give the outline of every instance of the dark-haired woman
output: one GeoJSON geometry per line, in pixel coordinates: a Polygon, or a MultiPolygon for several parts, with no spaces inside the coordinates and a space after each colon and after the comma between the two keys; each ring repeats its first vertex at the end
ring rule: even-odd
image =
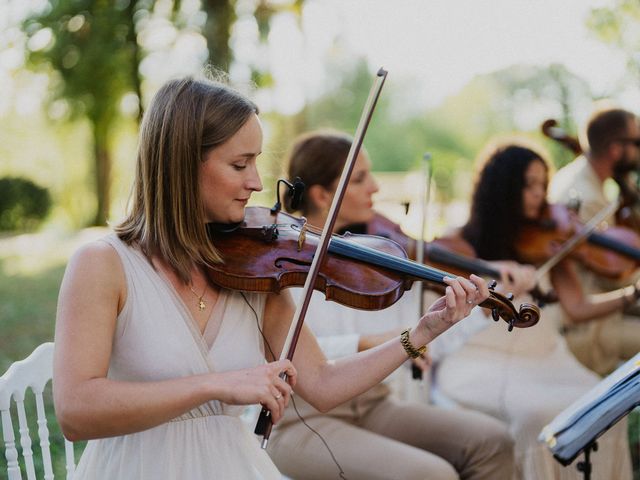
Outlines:
{"type": "MultiPolygon", "coordinates": [[[[283,420],[272,436],[269,453],[283,473],[293,478],[319,480],[337,478],[337,466],[315,432],[322,436],[349,480],[416,479],[499,479],[512,477],[513,455],[511,441],[504,425],[489,416],[463,410],[452,412],[425,404],[400,401],[393,398],[388,381],[324,414],[299,398],[295,399],[295,405],[306,422],[301,422],[292,407],[288,407],[283,420]]],[[[314,293],[307,317],[307,323],[316,335],[326,355],[336,361],[353,353],[374,348],[413,325],[418,314],[410,291],[389,309],[377,312],[346,310],[314,293]]],[[[351,146],[351,137],[330,130],[306,134],[295,142],[288,159],[288,178],[300,177],[307,186],[300,209],[311,225],[323,226],[344,164],[351,146]]],[[[367,154],[363,150],[357,159],[336,223],[336,229],[368,222],[373,216],[373,195],[378,189],[367,154]]],[[[422,368],[426,368],[425,360],[419,357],[415,360],[422,368]]],[[[408,377],[407,370],[398,372],[408,377]]]]}
{"type": "MultiPolygon", "coordinates": [[[[583,294],[575,278],[575,266],[571,260],[565,260],[552,270],[549,279],[559,298],[560,305],[547,306],[543,310],[539,324],[529,330],[509,332],[488,327],[471,336],[461,349],[446,356],[438,365],[438,388],[448,397],[460,405],[487,413],[508,423],[515,442],[516,466],[519,476],[527,480],[581,479],[583,475],[574,467],[563,467],[553,458],[546,446],[537,440],[542,428],[560,412],[596,384],[599,378],[580,364],[570,353],[563,338],[558,332],[557,320],[565,313],[584,319],[594,319],[622,306],[633,294],[633,288],[614,291],[605,296],[588,296],[583,294]]],[[[540,154],[530,148],[515,143],[496,146],[490,145],[480,158],[481,166],[473,195],[470,218],[459,234],[472,245],[479,257],[491,260],[516,260],[515,239],[525,221],[538,219],[544,207],[549,173],[547,163],[540,154]]],[[[599,449],[593,456],[594,478],[629,479],[631,475],[625,422],[621,422],[599,440],[599,449]]],[[[471,317],[485,316],[476,308],[471,317]]],[[[448,342],[446,334],[440,342],[448,342]]],[[[449,335],[456,336],[456,328],[449,335]]]]}
{"type": "MultiPolygon", "coordinates": [[[[407,359],[407,351],[398,336],[369,351],[328,363],[308,329],[302,332],[294,362],[277,361],[294,311],[290,294],[261,294],[224,290],[209,282],[206,269],[225,259],[207,237],[206,222],[233,223],[242,221],[251,194],[263,188],[256,167],[262,148],[262,130],[255,104],[222,83],[187,78],[168,82],[156,94],[142,122],[131,211],[110,236],[81,248],[70,260],[61,286],[56,324],[53,384],[56,413],[63,432],[71,440],[90,439],[73,478],[98,480],[183,479],[278,479],[281,475],[239,416],[246,405],[261,404],[270,410],[274,423],[279,422],[293,390],[321,410],[328,410],[374,386],[407,359]],[[288,383],[279,377],[286,371],[288,383]]],[[[447,279],[447,290],[404,339],[417,349],[468,314],[473,304],[487,298],[489,292],[483,279],[447,279]]]]}

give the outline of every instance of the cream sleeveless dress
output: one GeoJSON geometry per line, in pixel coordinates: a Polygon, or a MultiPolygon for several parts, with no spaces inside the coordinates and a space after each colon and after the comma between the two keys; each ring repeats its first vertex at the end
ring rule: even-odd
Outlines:
{"type": "MultiPolygon", "coordinates": [[[[263,344],[254,313],[239,292],[222,290],[203,335],[181,299],[167,279],[156,271],[141,252],[124,244],[113,234],[103,239],[114,247],[122,261],[127,283],[127,300],[117,320],[108,378],[124,381],[152,381],[253,367],[264,363],[263,344]]],[[[281,475],[266,453],[259,447],[259,440],[239,417],[245,407],[229,405],[213,400],[162,425],[134,434],[89,441],[77,468],[74,479],[135,480],[187,479],[191,480],[232,479],[280,479],[281,475]]],[[[244,293],[261,322],[267,296],[260,294],[244,293]]]]}

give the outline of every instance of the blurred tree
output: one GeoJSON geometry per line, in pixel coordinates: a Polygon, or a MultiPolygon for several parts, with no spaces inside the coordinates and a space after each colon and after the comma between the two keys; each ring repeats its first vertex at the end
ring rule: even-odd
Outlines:
{"type": "Polygon", "coordinates": [[[517,132],[529,132],[548,146],[556,164],[560,166],[571,160],[573,156],[567,149],[547,140],[540,132],[541,123],[548,118],[554,118],[569,132],[575,132],[575,113],[593,101],[593,94],[585,81],[569,71],[563,65],[551,65],[547,67],[516,65],[484,75],[477,76],[456,95],[449,98],[437,109],[429,113],[428,118],[437,118],[441,126],[447,125],[465,133],[460,138],[470,155],[465,162],[470,162],[490,137],[517,132]]]}
{"type": "MultiPolygon", "coordinates": [[[[342,71],[332,73],[328,77],[340,80],[319,99],[307,105],[301,113],[295,117],[295,123],[298,130],[296,134],[319,128],[333,128],[350,134],[354,133],[359,121],[370,90],[374,80],[374,71],[363,58],[353,62],[350,68],[341,66],[342,71]]],[[[410,126],[417,121],[415,117],[408,116],[403,112],[395,112],[393,108],[394,100],[401,92],[394,89],[394,83],[387,81],[376,106],[364,143],[372,158],[373,168],[379,171],[403,171],[412,167],[421,157],[424,143],[409,134],[410,126]]]]}
{"type": "Polygon", "coordinates": [[[614,5],[593,9],[587,21],[588,28],[595,33],[597,37],[607,43],[617,46],[627,54],[630,71],[635,75],[634,81],[640,81],[640,3],[636,0],[615,0],[614,5]]]}
{"type": "Polygon", "coordinates": [[[206,39],[209,56],[209,63],[222,69],[228,71],[232,61],[232,53],[230,45],[231,30],[233,25],[237,18],[235,10],[236,0],[202,0],[202,7],[207,15],[207,19],[202,31],[202,33],[206,39]]]}
{"type": "MultiPolygon", "coordinates": [[[[202,0],[202,8],[208,17],[201,33],[206,37],[209,54],[208,62],[226,72],[230,70],[234,57],[230,42],[234,26],[239,17],[236,8],[238,4],[238,0],[202,0]]],[[[243,10],[253,8],[251,15],[244,11],[245,16],[251,16],[257,27],[259,42],[263,44],[267,42],[272,20],[275,15],[285,12],[292,12],[300,19],[304,0],[288,0],[283,1],[255,0],[251,8],[247,5],[243,6],[243,10]]],[[[248,66],[251,71],[252,81],[259,87],[270,86],[273,80],[269,72],[262,66],[253,64],[248,66]]]]}
{"type": "MultiPolygon", "coordinates": [[[[423,113],[397,111],[397,105],[405,104],[410,91],[391,80],[384,89],[365,140],[365,144],[371,155],[374,169],[378,171],[404,171],[418,167],[424,151],[429,151],[433,155],[435,180],[444,201],[466,196],[471,185],[473,159],[489,138],[502,134],[516,132],[533,132],[537,138],[543,140],[539,132],[541,122],[548,117],[558,118],[567,130],[574,131],[574,113],[579,105],[593,100],[587,83],[560,65],[545,67],[514,66],[474,78],[455,95],[448,98],[439,106],[423,113]]],[[[318,100],[308,105],[302,113],[290,121],[298,127],[294,134],[316,128],[329,127],[353,133],[372,81],[372,71],[365,61],[361,60],[344,74],[344,70],[330,77],[342,79],[318,100]]],[[[564,148],[549,142],[556,163],[568,162],[572,157],[564,148]]],[[[291,133],[291,128],[281,130],[291,133]]]]}
{"type": "Polygon", "coordinates": [[[141,83],[138,70],[141,54],[136,38],[135,21],[139,11],[150,7],[151,1],[59,0],[46,3],[44,9],[34,13],[24,21],[23,27],[29,38],[28,60],[34,67],[43,67],[53,72],[51,100],[64,99],[73,115],[86,117],[90,123],[93,142],[95,185],[97,200],[96,212],[92,224],[104,226],[109,214],[112,158],[110,142],[113,127],[118,118],[120,101],[126,93],[134,92],[139,105],[141,83]]]}

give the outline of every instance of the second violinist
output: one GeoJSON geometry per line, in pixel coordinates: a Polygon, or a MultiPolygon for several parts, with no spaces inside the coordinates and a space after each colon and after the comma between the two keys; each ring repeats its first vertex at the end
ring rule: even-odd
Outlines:
{"type": "MultiPolygon", "coordinates": [[[[389,382],[384,382],[353,399],[324,414],[299,398],[295,399],[295,405],[307,423],[324,438],[349,479],[475,479],[511,478],[513,465],[512,444],[504,425],[500,421],[476,412],[465,410],[450,411],[428,405],[394,400],[389,382]]],[[[415,322],[418,317],[410,291],[390,308],[374,312],[341,308],[314,292],[306,320],[327,356],[335,360],[359,351],[367,351],[394,337],[415,322]]],[[[299,176],[306,185],[300,209],[311,225],[322,227],[351,144],[351,137],[331,130],[307,134],[295,142],[288,160],[288,175],[291,180],[299,176]]],[[[294,478],[325,480],[336,478],[336,465],[312,430],[299,421],[293,408],[289,407],[282,422],[273,433],[268,452],[282,472],[294,478]]],[[[366,151],[360,150],[336,223],[337,230],[352,224],[367,223],[373,216],[373,196],[378,190],[366,151]]],[[[417,357],[413,360],[422,368],[427,368],[426,358],[417,357]]],[[[496,327],[506,330],[502,324],[496,327]]]]}
{"type": "MultiPolygon", "coordinates": [[[[563,467],[552,456],[546,446],[537,441],[538,434],[554,417],[598,382],[600,378],[579,363],[570,353],[556,323],[563,315],[562,309],[576,321],[598,321],[599,316],[618,310],[633,297],[633,289],[620,289],[603,296],[586,296],[577,280],[573,260],[565,259],[550,271],[550,281],[556,292],[560,303],[546,306],[536,327],[527,332],[515,331],[508,334],[496,328],[487,319],[483,330],[471,332],[461,348],[453,349],[439,362],[437,380],[439,390],[461,406],[478,409],[508,423],[515,442],[516,466],[520,478],[527,480],[579,480],[583,475],[576,470],[563,467]]],[[[469,219],[459,233],[475,250],[481,258],[496,260],[517,260],[516,240],[523,225],[539,218],[544,208],[549,174],[547,163],[541,154],[520,143],[512,142],[498,145],[490,144],[479,158],[480,169],[475,185],[469,219]]],[[[594,478],[629,479],[631,475],[625,423],[621,422],[603,437],[594,460],[594,478]]],[[[455,328],[440,340],[439,350],[444,350],[447,342],[456,347],[465,333],[455,328]]],[[[514,293],[525,297],[524,291],[533,286],[532,282],[514,293]]],[[[485,315],[477,308],[470,321],[485,315]]]]}

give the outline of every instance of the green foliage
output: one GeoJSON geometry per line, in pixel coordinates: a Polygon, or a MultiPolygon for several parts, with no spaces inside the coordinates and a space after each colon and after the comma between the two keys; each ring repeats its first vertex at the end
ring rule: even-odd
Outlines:
{"type": "Polygon", "coordinates": [[[52,202],[48,190],[27,179],[18,177],[2,177],[0,181],[0,230],[10,231],[17,230],[32,230],[39,226],[51,210],[52,202]]]}
{"type": "Polygon", "coordinates": [[[50,67],[58,76],[53,93],[55,98],[67,99],[75,114],[85,114],[95,123],[107,122],[116,116],[118,103],[123,94],[134,90],[130,66],[135,63],[136,43],[130,39],[134,26],[128,6],[129,2],[110,2],[87,0],[59,0],[47,4],[45,10],[35,13],[24,22],[23,30],[31,37],[50,35],[51,41],[43,47],[37,43],[28,53],[31,65],[50,67]]]}
{"type": "Polygon", "coordinates": [[[135,92],[140,99],[140,81],[138,75],[140,56],[135,30],[136,22],[145,17],[147,2],[123,1],[59,0],[45,4],[43,9],[34,13],[24,21],[23,29],[30,39],[27,43],[29,63],[36,68],[42,68],[54,74],[51,100],[64,99],[73,115],[87,118],[90,124],[93,143],[95,186],[97,201],[95,217],[92,223],[102,225],[109,217],[111,176],[111,159],[110,142],[113,127],[120,115],[118,107],[123,96],[129,92],[135,92]]]}
{"type": "MultiPolygon", "coordinates": [[[[0,176],[11,176],[26,177],[47,188],[52,197],[53,207],[46,221],[63,228],[78,229],[90,223],[95,211],[95,196],[90,170],[91,166],[90,133],[88,122],[51,122],[40,112],[27,115],[13,115],[0,118],[0,176]]],[[[133,136],[132,121],[118,125],[126,125],[129,136],[133,136]]],[[[118,155],[115,156],[114,174],[119,172],[118,155]]],[[[134,156],[135,149],[130,149],[126,154],[129,158],[134,156]]],[[[118,146],[123,142],[122,136],[117,136],[118,146]]]]}
{"type": "Polygon", "coordinates": [[[597,8],[593,9],[587,21],[587,26],[602,40],[607,43],[616,44],[624,48],[629,47],[633,48],[633,44],[637,47],[640,40],[640,34],[637,30],[640,19],[640,4],[635,0],[616,0],[612,6],[597,8]]]}
{"type": "MultiPolygon", "coordinates": [[[[564,127],[572,131],[574,112],[581,105],[591,103],[592,95],[586,83],[562,66],[552,65],[546,68],[538,67],[515,66],[474,78],[457,94],[448,98],[438,107],[422,113],[394,113],[394,106],[409,94],[389,79],[377,106],[364,142],[376,171],[405,171],[418,168],[425,151],[432,153],[435,181],[443,201],[466,197],[470,194],[474,159],[485,143],[492,137],[513,132],[537,132],[542,121],[550,117],[557,118],[564,127]]],[[[349,71],[331,75],[333,85],[326,94],[306,107],[302,114],[290,118],[287,126],[279,126],[275,141],[279,146],[290,141],[297,134],[326,126],[353,134],[372,82],[373,73],[365,61],[361,60],[349,71]]],[[[550,145],[556,162],[562,164],[571,159],[571,154],[554,145],[550,145]]]]}
{"type": "Polygon", "coordinates": [[[602,41],[618,47],[627,54],[629,68],[635,75],[636,83],[640,76],[640,58],[638,58],[638,52],[640,48],[640,3],[636,0],[615,0],[611,6],[593,9],[586,23],[588,28],[602,41]]]}

